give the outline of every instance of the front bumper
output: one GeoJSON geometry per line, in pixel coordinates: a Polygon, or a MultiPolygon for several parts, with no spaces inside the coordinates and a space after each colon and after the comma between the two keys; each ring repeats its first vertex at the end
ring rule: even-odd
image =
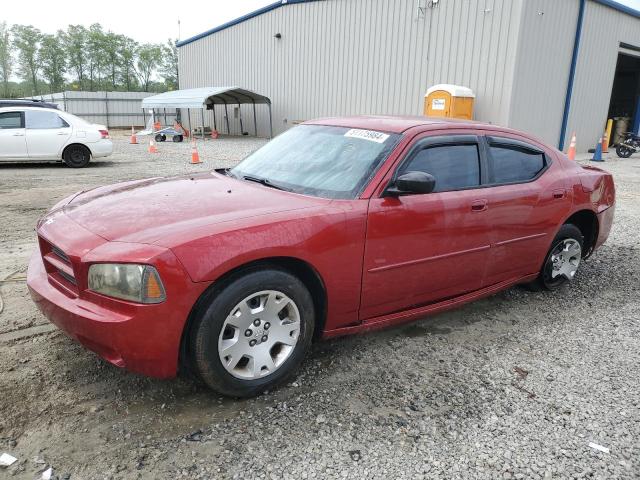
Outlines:
{"type": "Polygon", "coordinates": [[[72,295],[57,286],[45,268],[39,249],[35,250],[30,261],[27,277],[27,284],[32,298],[42,313],[69,336],[114,365],[137,373],[160,378],[169,378],[177,375],[181,336],[188,316],[193,304],[206,285],[193,283],[177,268],[177,261],[169,269],[170,274],[164,276],[163,281],[167,290],[167,301],[161,304],[145,305],[113,299],[80,288],[79,295],[72,295]]]}

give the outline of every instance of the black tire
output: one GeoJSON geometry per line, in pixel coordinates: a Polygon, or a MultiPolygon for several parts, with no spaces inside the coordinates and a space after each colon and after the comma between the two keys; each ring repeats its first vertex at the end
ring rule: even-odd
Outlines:
{"type": "Polygon", "coordinates": [[[211,291],[204,300],[203,305],[197,313],[189,334],[189,353],[190,367],[207,386],[218,392],[231,397],[253,397],[284,382],[294,374],[303,360],[311,344],[315,321],[315,314],[311,295],[306,287],[298,278],[286,271],[273,268],[250,271],[240,276],[231,279],[219,290],[211,291]],[[251,295],[266,290],[280,291],[294,301],[300,315],[300,328],[297,342],[284,362],[270,374],[256,379],[241,379],[231,374],[223,365],[218,352],[218,342],[225,320],[239,302],[251,295]]]}
{"type": "Polygon", "coordinates": [[[551,246],[546,256],[538,278],[526,286],[533,291],[554,290],[560,287],[570,280],[565,276],[559,276],[552,278],[551,273],[553,269],[552,255],[557,251],[559,247],[565,240],[570,239],[576,240],[579,244],[582,251],[584,244],[584,238],[579,228],[572,224],[565,224],[560,229],[553,241],[551,246]]]}
{"type": "Polygon", "coordinates": [[[160,134],[156,134],[155,137],[155,141],[158,142],[162,142],[164,141],[163,137],[164,136],[160,134]]]}
{"type": "Polygon", "coordinates": [[[82,145],[71,145],[64,150],[63,157],[64,163],[68,166],[72,168],[81,168],[86,167],[89,163],[91,159],[91,153],[88,148],[82,145]]]}
{"type": "Polygon", "coordinates": [[[172,139],[173,142],[176,143],[181,143],[183,140],[183,136],[181,135],[174,135],[172,139]]]}
{"type": "Polygon", "coordinates": [[[616,146],[616,154],[621,158],[628,158],[634,153],[632,149],[622,144],[620,144],[616,146]]]}

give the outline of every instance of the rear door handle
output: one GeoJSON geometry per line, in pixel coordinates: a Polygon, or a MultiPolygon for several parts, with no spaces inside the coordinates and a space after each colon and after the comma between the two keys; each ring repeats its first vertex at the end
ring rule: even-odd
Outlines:
{"type": "Polygon", "coordinates": [[[487,210],[488,206],[487,207],[488,203],[486,199],[480,199],[472,202],[471,209],[474,212],[479,212],[487,210]]]}
{"type": "Polygon", "coordinates": [[[18,133],[14,133],[13,136],[24,136],[24,133],[22,133],[16,132],[18,133]]]}

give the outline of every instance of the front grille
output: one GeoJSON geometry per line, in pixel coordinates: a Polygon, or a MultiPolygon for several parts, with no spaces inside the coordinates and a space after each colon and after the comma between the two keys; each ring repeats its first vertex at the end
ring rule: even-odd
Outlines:
{"type": "Polygon", "coordinates": [[[78,297],[78,287],[73,265],[72,261],[65,252],[42,237],[39,237],[40,249],[44,265],[47,272],[50,283],[67,295],[73,297],[78,297]]]}
{"type": "Polygon", "coordinates": [[[53,253],[65,262],[70,265],[71,263],[67,255],[61,250],[57,247],[53,245],[51,245],[52,254],[53,253]]]}

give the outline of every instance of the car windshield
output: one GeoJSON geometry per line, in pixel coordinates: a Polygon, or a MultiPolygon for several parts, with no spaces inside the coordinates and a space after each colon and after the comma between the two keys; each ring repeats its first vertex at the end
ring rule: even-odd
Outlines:
{"type": "Polygon", "coordinates": [[[232,176],[262,183],[266,185],[298,193],[334,199],[355,199],[397,143],[399,136],[376,131],[346,128],[333,126],[302,125],[286,131],[252,154],[230,171],[232,176]]]}

